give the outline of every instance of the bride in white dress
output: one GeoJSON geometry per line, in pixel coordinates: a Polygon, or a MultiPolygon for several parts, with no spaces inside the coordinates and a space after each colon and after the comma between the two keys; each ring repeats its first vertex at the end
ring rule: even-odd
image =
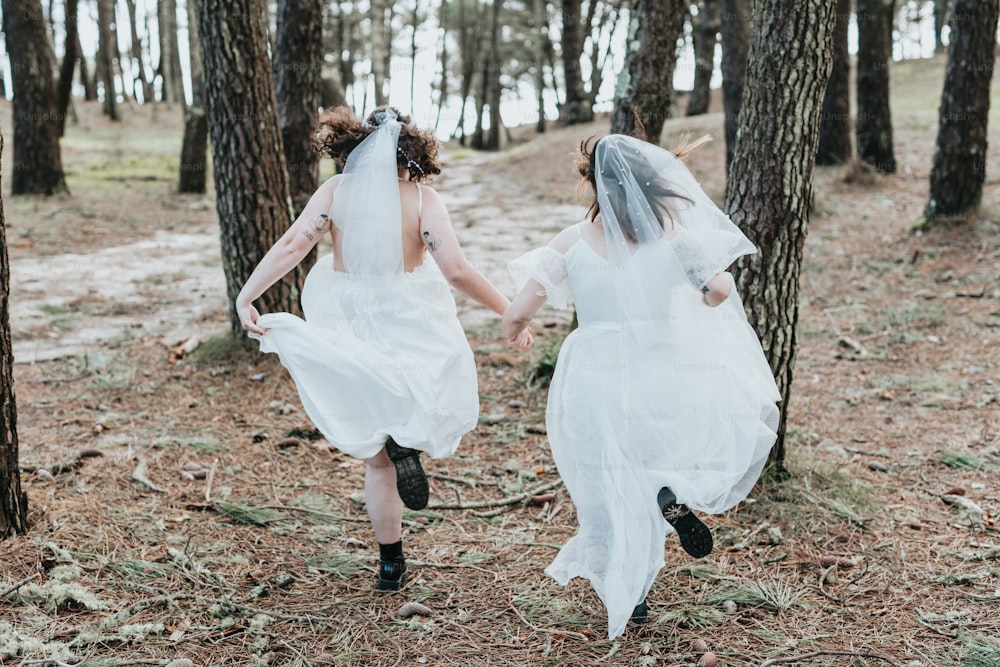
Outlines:
{"type": "MultiPolygon", "coordinates": [[[[418,456],[423,452],[436,459],[454,454],[461,437],[476,426],[479,412],[476,371],[473,356],[460,323],[449,284],[500,315],[510,302],[466,260],[456,238],[447,212],[436,192],[420,182],[440,171],[434,134],[414,127],[393,108],[377,108],[363,124],[343,106],[319,118],[318,148],[329,157],[346,160],[345,171],[322,184],[293,225],[259,263],[239,294],[236,306],[244,330],[260,341],[261,351],[277,353],[294,380],[307,415],[335,448],[365,461],[365,504],[381,549],[377,588],[394,591],[402,585],[406,571],[400,536],[403,504],[415,510],[427,506],[429,486],[418,456]],[[288,313],[259,314],[251,303],[299,263],[327,232],[333,237],[333,254],[319,259],[305,281],[301,298],[305,320],[288,313]],[[435,261],[425,261],[428,250],[435,261]]],[[[531,346],[531,336],[526,327],[511,340],[518,347],[531,346]]]]}
{"type": "Polygon", "coordinates": [[[596,194],[589,219],[563,230],[547,246],[530,252],[509,265],[520,292],[504,316],[505,334],[516,336],[545,302],[563,309],[572,294],[580,325],[562,344],[548,398],[547,431],[555,462],[577,509],[579,531],[560,551],[546,572],[564,585],[573,577],[587,578],[607,608],[609,638],[622,634],[629,620],[647,621],[646,596],[664,561],[664,539],[675,530],[685,551],[698,558],[712,551],[711,533],[691,510],[720,514],[746,497],[758,477],[775,440],[780,396],[756,335],[748,323],[728,267],[738,256],[755,252],[753,245],[704,193],[677,155],[632,137],[613,134],[581,148],[580,172],[596,194]]]}

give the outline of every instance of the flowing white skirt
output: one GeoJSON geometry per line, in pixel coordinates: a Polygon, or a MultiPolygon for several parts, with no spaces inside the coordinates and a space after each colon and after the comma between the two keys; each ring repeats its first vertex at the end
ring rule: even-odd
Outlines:
{"type": "Polygon", "coordinates": [[[548,436],[556,463],[578,512],[579,530],[545,571],[563,585],[574,577],[588,578],[608,610],[609,638],[622,634],[635,605],[644,599],[664,561],[664,541],[670,527],[660,514],[656,499],[660,487],[669,486],[681,502],[700,512],[720,513],[746,497],[757,479],[776,436],[779,393],[753,330],[747,325],[736,291],[719,308],[708,308],[695,301],[701,297],[692,290],[691,305],[665,326],[583,324],[567,338],[561,349],[550,390],[547,414],[548,436]]]}
{"type": "Polygon", "coordinates": [[[462,436],[477,425],[479,408],[476,371],[473,355],[458,318],[451,289],[433,261],[428,261],[413,271],[375,283],[333,269],[333,256],[325,256],[312,268],[303,286],[302,303],[305,319],[286,313],[263,314],[258,323],[269,331],[258,338],[261,351],[277,353],[296,384],[305,411],[319,431],[338,449],[359,459],[377,455],[388,435],[401,445],[420,450],[437,459],[454,453],[462,436]]]}

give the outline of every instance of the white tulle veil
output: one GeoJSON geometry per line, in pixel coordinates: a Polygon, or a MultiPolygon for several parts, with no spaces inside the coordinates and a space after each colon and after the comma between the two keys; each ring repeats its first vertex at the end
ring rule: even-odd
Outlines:
{"type": "Polygon", "coordinates": [[[350,153],[339,185],[336,189],[329,216],[342,232],[342,261],[348,273],[371,278],[401,274],[404,269],[401,230],[401,216],[397,162],[397,144],[401,126],[395,111],[390,108],[374,114],[375,129],[350,153]]]}

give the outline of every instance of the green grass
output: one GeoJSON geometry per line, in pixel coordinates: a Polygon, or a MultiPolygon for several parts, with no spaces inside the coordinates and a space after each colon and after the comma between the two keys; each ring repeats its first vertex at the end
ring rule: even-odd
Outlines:
{"type": "Polygon", "coordinates": [[[958,667],[997,667],[1000,663],[1000,640],[994,637],[982,635],[967,635],[962,638],[962,657],[958,667]]]}

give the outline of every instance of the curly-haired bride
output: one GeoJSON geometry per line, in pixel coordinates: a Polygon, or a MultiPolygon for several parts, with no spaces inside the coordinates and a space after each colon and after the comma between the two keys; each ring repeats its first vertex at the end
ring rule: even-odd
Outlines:
{"type": "MultiPolygon", "coordinates": [[[[245,331],[260,341],[261,351],[277,353],[295,382],[306,413],[331,444],[346,454],[365,460],[365,503],[380,549],[377,589],[397,590],[407,574],[401,542],[402,506],[422,509],[428,502],[428,482],[419,460],[420,452],[435,458],[453,455],[462,436],[476,426],[479,412],[476,371],[472,353],[459,321],[449,284],[500,315],[510,302],[464,258],[445,207],[435,191],[422,183],[440,171],[434,134],[417,128],[394,108],[380,107],[363,122],[344,106],[326,113],[319,118],[318,149],[328,157],[346,161],[344,172],[323,182],[293,225],[263,258],[239,293],[236,308],[245,331]],[[301,297],[305,320],[287,313],[259,314],[252,302],[301,261],[326,233],[332,236],[333,254],[320,259],[308,274],[301,297]]],[[[529,347],[532,337],[526,328],[511,339],[516,346],[529,347]]]]}

